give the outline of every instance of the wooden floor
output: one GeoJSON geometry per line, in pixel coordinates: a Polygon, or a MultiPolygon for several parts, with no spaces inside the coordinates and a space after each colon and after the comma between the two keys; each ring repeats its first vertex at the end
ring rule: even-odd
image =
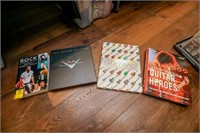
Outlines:
{"type": "Polygon", "coordinates": [[[179,41],[195,34],[199,29],[199,3],[194,1],[191,2],[122,2],[119,9],[119,13],[112,13],[108,17],[94,21],[90,26],[84,29],[80,29],[75,25],[64,24],[63,19],[59,16],[61,15],[53,3],[48,4],[38,2],[25,4],[26,11],[19,9],[2,14],[2,24],[4,24],[2,35],[3,39],[2,46],[2,53],[6,66],[1,72],[1,131],[23,132],[48,131],[60,131],[65,132],[69,131],[84,132],[108,132],[106,131],[115,132],[177,132],[199,132],[199,74],[191,66],[189,70],[193,104],[187,107],[176,104],[168,101],[162,100],[142,94],[137,94],[97,89],[96,84],[79,87],[60,90],[41,94],[20,100],[13,100],[13,92],[9,91],[14,87],[16,79],[18,62],[19,58],[45,52],[50,53],[51,50],[76,46],[83,44],[89,44],[92,50],[95,68],[97,74],[99,67],[102,42],[106,41],[124,43],[138,45],[140,49],[141,62],[142,70],[144,67],[144,51],[149,47],[161,50],[169,51],[173,53],[178,54],[173,48],[173,44],[179,41]]]}

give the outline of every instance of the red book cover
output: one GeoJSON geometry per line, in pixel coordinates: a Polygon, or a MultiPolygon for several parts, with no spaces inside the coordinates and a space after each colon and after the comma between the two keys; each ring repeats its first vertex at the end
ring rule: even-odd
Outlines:
{"type": "Polygon", "coordinates": [[[168,100],[174,102],[186,105],[191,105],[192,103],[191,92],[189,86],[188,69],[187,71],[188,64],[185,58],[177,55],[175,55],[165,51],[158,51],[150,48],[146,50],[146,52],[145,71],[144,76],[144,82],[143,93],[160,98],[168,100]]]}

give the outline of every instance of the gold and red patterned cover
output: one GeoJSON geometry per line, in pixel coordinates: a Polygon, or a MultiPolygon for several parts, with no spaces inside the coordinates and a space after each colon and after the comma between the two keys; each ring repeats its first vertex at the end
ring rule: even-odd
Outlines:
{"type": "Polygon", "coordinates": [[[177,55],[172,54],[168,52],[163,51],[159,51],[149,48],[146,51],[146,60],[145,65],[144,82],[143,93],[160,98],[186,105],[190,105],[192,104],[191,91],[189,87],[189,83],[188,72],[187,68],[188,64],[185,58],[177,55]]]}

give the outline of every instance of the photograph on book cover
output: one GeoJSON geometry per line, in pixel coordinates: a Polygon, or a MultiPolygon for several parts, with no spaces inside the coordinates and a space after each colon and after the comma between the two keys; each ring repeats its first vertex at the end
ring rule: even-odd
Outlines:
{"type": "Polygon", "coordinates": [[[48,89],[48,82],[49,70],[48,72],[49,66],[49,56],[47,53],[43,53],[34,56],[22,58],[19,61],[18,71],[16,84],[15,85],[15,97],[13,98],[17,99],[29,96],[43,92],[47,91],[48,89]]]}

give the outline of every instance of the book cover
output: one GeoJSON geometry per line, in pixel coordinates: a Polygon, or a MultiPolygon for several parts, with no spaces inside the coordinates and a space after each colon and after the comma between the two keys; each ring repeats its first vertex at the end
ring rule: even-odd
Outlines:
{"type": "Polygon", "coordinates": [[[187,59],[195,69],[199,72],[200,66],[200,30],[199,32],[194,35],[194,36],[181,41],[175,44],[174,47],[177,51],[187,59]]]}
{"type": "Polygon", "coordinates": [[[17,77],[17,80],[15,86],[15,94],[14,99],[18,99],[30,96],[44,92],[48,91],[48,87],[49,71],[49,57],[48,53],[44,53],[33,56],[22,58],[19,61],[17,77]]]}
{"type": "Polygon", "coordinates": [[[162,51],[158,51],[150,48],[146,50],[146,52],[145,71],[144,76],[144,82],[143,93],[157,97],[168,100],[174,102],[186,105],[191,105],[192,103],[191,92],[189,86],[188,69],[187,71],[188,64],[185,58],[177,55],[172,54],[168,52],[162,51]]]}
{"type": "Polygon", "coordinates": [[[79,46],[77,47],[70,48],[55,50],[51,51],[50,58],[50,81],[49,90],[53,90],[63,88],[80,85],[92,83],[96,83],[96,79],[95,68],[94,70],[92,55],[90,46],[79,46]]]}
{"type": "Polygon", "coordinates": [[[101,60],[99,72],[97,87],[99,88],[112,90],[116,90],[130,92],[136,92],[141,93],[142,91],[142,83],[141,72],[140,61],[139,50],[138,46],[123,44],[107,42],[104,42],[103,46],[102,47],[101,60]]]}

